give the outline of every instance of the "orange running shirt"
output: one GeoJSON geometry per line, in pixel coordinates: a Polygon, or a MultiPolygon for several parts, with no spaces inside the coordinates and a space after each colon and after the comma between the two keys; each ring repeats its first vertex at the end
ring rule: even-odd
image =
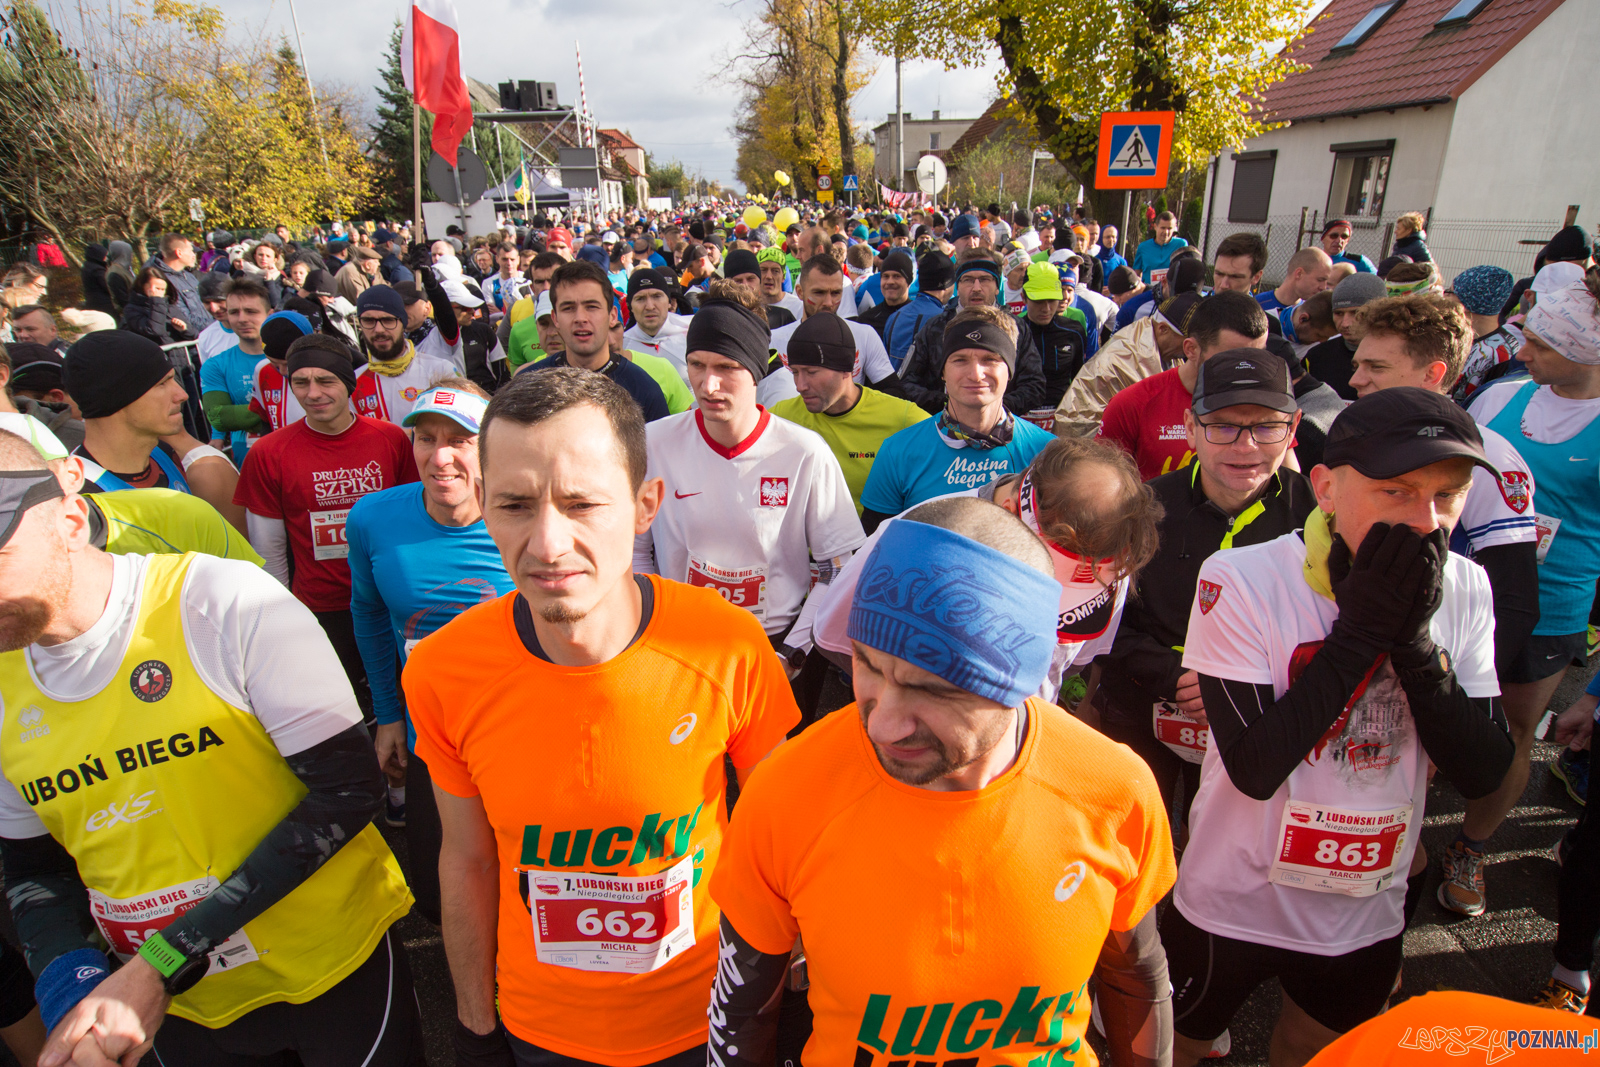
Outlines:
{"type": "Polygon", "coordinates": [[[440,789],[459,797],[480,796],[497,840],[500,863],[498,946],[499,1004],[504,1023],[516,1036],[563,1055],[618,1067],[648,1064],[706,1041],[706,1006],[715,968],[720,914],[708,895],[705,873],[715,868],[727,826],[724,755],[748,769],[773,749],[800,718],[781,664],[756,618],[715,593],[652,576],[655,608],[642,636],[618,657],[593,667],[562,667],[534,657],[518,636],[513,615],[517,592],[470,609],[415,646],[402,678],[420,755],[440,789]],[[594,969],[651,944],[667,955],[643,973],[594,969]],[[665,871],[688,876],[681,894],[655,877],[665,871]],[[546,963],[537,958],[535,914],[543,924],[546,963]],[[653,897],[653,906],[629,896],[627,879],[653,897]]]}
{"type": "Polygon", "coordinates": [[[1027,735],[1015,765],[979,791],[935,792],[899,783],[883,771],[853,705],[831,715],[782,748],[757,770],[740,796],[724,859],[711,875],[712,895],[740,935],[764,954],[788,952],[798,934],[805,941],[815,1026],[803,1056],[808,1067],[881,1067],[893,1061],[960,1062],[976,1067],[1096,1063],[1083,1034],[1091,1011],[1085,987],[1109,929],[1130,930],[1171,887],[1176,876],[1169,830],[1154,777],[1140,758],[1052,705],[1030,697],[1027,735]]]}
{"type": "Polygon", "coordinates": [[[1409,999],[1343,1035],[1319,1052],[1306,1067],[1487,1067],[1515,1057],[1515,1064],[1551,1065],[1584,1063],[1587,1054],[1600,1048],[1600,1020],[1474,993],[1434,992],[1409,999]]]}

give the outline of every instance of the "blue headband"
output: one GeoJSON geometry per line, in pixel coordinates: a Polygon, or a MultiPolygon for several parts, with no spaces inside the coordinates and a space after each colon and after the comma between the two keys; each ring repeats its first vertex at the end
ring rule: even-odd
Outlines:
{"type": "Polygon", "coordinates": [[[921,522],[898,519],[890,522],[864,565],[855,590],[848,621],[848,637],[871,648],[905,660],[967,691],[1013,708],[1038,691],[1048,674],[1057,642],[1056,617],[1062,590],[1057,580],[994,549],[950,531],[921,522]]]}

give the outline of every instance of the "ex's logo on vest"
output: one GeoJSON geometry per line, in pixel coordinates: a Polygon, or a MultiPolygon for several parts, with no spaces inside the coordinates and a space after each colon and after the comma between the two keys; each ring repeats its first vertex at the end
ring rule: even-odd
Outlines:
{"type": "Polygon", "coordinates": [[[161,660],[147,660],[135,667],[130,677],[130,686],[133,693],[141,701],[153,703],[162,699],[170,692],[172,685],[172,675],[170,667],[161,660]]]}

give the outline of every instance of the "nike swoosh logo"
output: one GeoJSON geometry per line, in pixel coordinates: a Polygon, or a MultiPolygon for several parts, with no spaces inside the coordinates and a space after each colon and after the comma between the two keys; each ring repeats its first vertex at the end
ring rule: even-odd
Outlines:
{"type": "Polygon", "coordinates": [[[685,493],[674,491],[676,499],[683,499],[698,495],[702,495],[703,491],[692,493],[685,493]]]}
{"type": "Polygon", "coordinates": [[[1587,457],[1569,457],[1569,462],[1588,462],[1587,457]]]}

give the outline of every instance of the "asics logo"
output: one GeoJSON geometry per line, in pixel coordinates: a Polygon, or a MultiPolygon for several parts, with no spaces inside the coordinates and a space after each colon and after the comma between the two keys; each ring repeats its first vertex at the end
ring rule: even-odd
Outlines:
{"type": "Polygon", "coordinates": [[[1430,426],[1421,427],[1417,432],[1416,436],[1436,437],[1443,433],[1445,428],[1441,426],[1430,426]]]}
{"type": "Polygon", "coordinates": [[[1054,896],[1058,902],[1064,902],[1071,898],[1082,884],[1087,874],[1086,864],[1082,861],[1075,861],[1065,867],[1066,875],[1055,885],[1054,896]]]}
{"type": "Polygon", "coordinates": [[[151,810],[151,799],[155,793],[155,789],[139,794],[130,796],[127,801],[120,803],[113,803],[91,815],[85,823],[85,829],[90,833],[122,823],[133,823],[155,815],[164,810],[159,808],[151,810]]]}
{"type": "Polygon", "coordinates": [[[693,713],[687,713],[679,719],[669,734],[669,744],[678,745],[688,738],[697,725],[697,716],[693,713]]]}

